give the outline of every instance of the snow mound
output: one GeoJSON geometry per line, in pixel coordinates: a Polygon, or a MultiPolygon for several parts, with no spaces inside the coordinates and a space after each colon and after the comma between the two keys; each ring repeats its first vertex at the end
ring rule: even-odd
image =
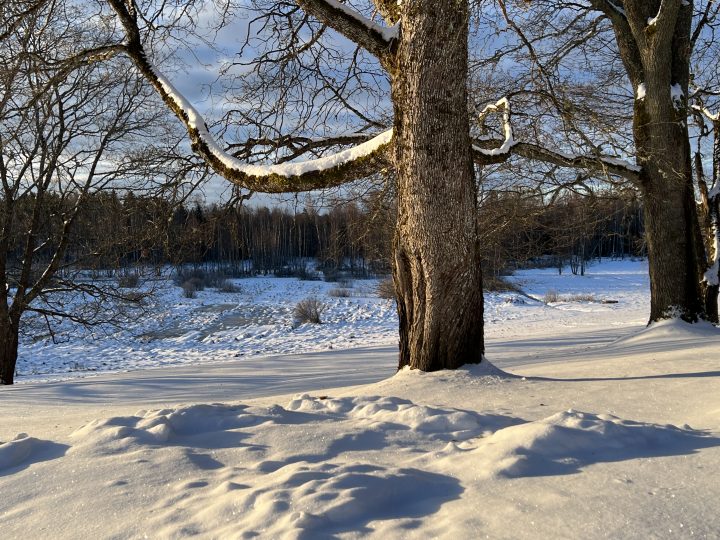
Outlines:
{"type": "Polygon", "coordinates": [[[14,440],[8,442],[0,445],[0,470],[16,466],[24,462],[29,457],[33,450],[40,443],[37,439],[30,437],[25,433],[21,433],[16,436],[14,440]]]}
{"type": "Polygon", "coordinates": [[[132,416],[122,416],[93,420],[71,434],[71,438],[76,442],[71,451],[76,452],[82,450],[97,454],[109,454],[126,451],[137,445],[161,445],[179,440],[189,443],[196,437],[206,436],[214,432],[230,432],[256,424],[264,420],[261,416],[247,412],[247,407],[243,405],[197,404],[177,408],[138,412],[132,416]]]}
{"type": "Polygon", "coordinates": [[[372,424],[377,423],[400,424],[406,429],[431,434],[450,434],[456,438],[465,438],[478,435],[482,431],[478,415],[456,409],[430,407],[416,404],[409,400],[393,397],[382,397],[376,396],[329,399],[318,398],[305,394],[299,394],[288,405],[288,410],[343,415],[349,418],[365,421],[372,424]]]}
{"type": "Polygon", "coordinates": [[[181,501],[169,497],[161,511],[156,529],[161,537],[177,537],[192,531],[201,532],[208,537],[277,538],[297,539],[304,538],[335,538],[335,534],[346,532],[360,534],[369,532],[367,524],[381,520],[420,517],[436,512],[443,502],[459,496],[462,491],[459,480],[442,475],[413,468],[397,468],[361,463],[337,464],[329,462],[316,464],[299,463],[291,464],[263,477],[251,488],[229,481],[214,490],[198,493],[181,501]],[[177,521],[177,514],[184,511],[191,516],[189,522],[177,521]],[[227,490],[222,486],[241,486],[227,490]]]}
{"type": "Polygon", "coordinates": [[[0,472],[9,469],[23,465],[28,465],[32,463],[56,457],[54,454],[63,452],[66,447],[52,442],[42,440],[29,436],[25,433],[20,433],[11,441],[4,443],[0,442],[0,472]]]}
{"type": "Polygon", "coordinates": [[[621,461],[635,458],[689,453],[702,446],[716,444],[706,432],[693,430],[688,426],[681,428],[671,425],[660,425],[624,420],[611,415],[598,415],[571,410],[567,410],[540,420],[512,426],[497,431],[472,449],[469,445],[448,445],[443,451],[446,460],[455,460],[458,452],[471,452],[476,459],[478,468],[485,477],[498,476],[510,478],[574,473],[584,466],[599,462],[621,461]]]}
{"type": "Polygon", "coordinates": [[[705,321],[701,321],[697,323],[688,323],[679,318],[675,318],[651,323],[649,326],[630,336],[617,340],[613,345],[639,345],[649,343],[656,343],[660,341],[681,341],[702,338],[716,338],[720,337],[720,329],[705,321]]]}

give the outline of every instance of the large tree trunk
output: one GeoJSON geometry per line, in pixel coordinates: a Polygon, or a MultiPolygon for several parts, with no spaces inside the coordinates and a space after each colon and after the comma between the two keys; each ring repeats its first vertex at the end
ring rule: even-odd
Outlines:
{"type": "Polygon", "coordinates": [[[689,81],[690,41],[692,10],[689,6],[662,2],[658,0],[626,0],[624,12],[610,11],[621,56],[636,93],[633,121],[633,130],[638,163],[642,168],[639,185],[644,201],[645,230],[648,247],[651,299],[650,322],[677,317],[692,322],[705,317],[700,285],[705,257],[695,201],[687,121],[687,101],[689,81]],[[648,21],[657,16],[652,26],[648,21]]]}
{"type": "Polygon", "coordinates": [[[18,352],[18,346],[19,326],[17,322],[8,317],[3,317],[0,326],[0,385],[12,385],[14,382],[14,377],[18,352]]]}
{"type": "Polygon", "coordinates": [[[677,185],[678,178],[670,182],[662,178],[648,179],[643,185],[645,230],[648,251],[651,297],[650,322],[677,317],[692,323],[706,316],[701,296],[699,276],[701,275],[699,261],[704,259],[701,240],[697,238],[699,229],[692,187],[692,179],[687,177],[682,185],[677,185]]]}
{"type": "Polygon", "coordinates": [[[669,73],[664,77],[660,68],[658,77],[648,76],[646,99],[636,101],[635,122],[635,137],[639,160],[643,167],[640,180],[640,187],[644,201],[644,218],[648,251],[651,297],[650,322],[676,317],[692,322],[704,317],[704,308],[700,287],[700,278],[705,257],[694,194],[690,147],[684,107],[671,101],[669,73]]]}
{"type": "MultiPolygon", "coordinates": [[[[714,161],[713,168],[713,192],[709,191],[705,177],[702,160],[702,156],[699,152],[695,154],[695,168],[701,199],[698,209],[699,218],[706,254],[704,267],[706,271],[700,283],[706,319],[713,323],[719,323],[718,302],[718,295],[720,291],[720,266],[718,262],[718,249],[720,245],[718,241],[718,232],[720,232],[720,198],[715,189],[718,177],[718,168],[717,161],[720,156],[720,140],[715,136],[713,156],[714,161]]],[[[714,133],[718,133],[720,126],[720,122],[716,122],[714,133]]]]}
{"type": "Polygon", "coordinates": [[[464,364],[481,362],[484,350],[483,335],[483,299],[476,213],[476,191],[470,141],[466,81],[468,54],[468,10],[466,2],[455,0],[418,0],[402,10],[402,34],[395,65],[391,67],[393,101],[395,108],[395,154],[398,188],[398,216],[394,245],[394,280],[397,293],[400,324],[400,350],[399,367],[408,366],[426,371],[456,368],[464,364]]]}

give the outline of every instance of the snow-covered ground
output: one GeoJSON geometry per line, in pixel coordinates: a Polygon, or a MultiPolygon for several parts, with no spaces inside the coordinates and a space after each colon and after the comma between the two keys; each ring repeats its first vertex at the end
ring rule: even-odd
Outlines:
{"type": "MultiPolygon", "coordinates": [[[[357,343],[365,348],[268,357],[252,356],[212,363],[216,343],[195,343],[195,364],[96,376],[61,382],[28,383],[0,389],[0,520],[3,538],[347,538],[720,538],[720,476],[720,332],[711,326],[669,322],[644,329],[648,309],[646,269],[642,263],[611,263],[591,267],[588,277],[558,276],[550,270],[520,272],[515,278],[531,296],[541,298],[552,288],[561,298],[548,306],[516,294],[488,295],[488,358],[503,371],[488,363],[452,372],[392,374],[396,358],[393,333],[373,343],[357,331],[357,343]],[[578,300],[590,294],[613,304],[578,300]]],[[[323,339],[331,324],[307,329],[323,339]]],[[[191,314],[211,300],[202,297],[184,313],[191,314]]],[[[385,305],[379,300],[358,300],[358,306],[385,305]]],[[[291,286],[282,294],[303,296],[291,286]]],[[[340,324],[344,332],[352,332],[353,324],[340,324]]]]}
{"type": "MultiPolygon", "coordinates": [[[[104,326],[87,331],[71,323],[62,323],[53,337],[36,333],[44,329],[44,321],[38,321],[30,335],[22,335],[18,366],[17,383],[59,380],[96,374],[177,365],[194,365],[223,362],[237,363],[253,357],[351,349],[362,346],[396,345],[398,324],[394,302],[377,297],[377,280],[357,280],[344,287],[340,284],[284,278],[249,278],[234,281],[240,292],[225,293],[210,289],[198,292],[196,298],[184,298],[182,289],[170,280],[152,283],[156,291],[146,306],[147,314],[120,328],[104,326]],[[294,325],[293,310],[298,301],[315,297],[327,306],[320,324],[294,325]],[[330,296],[340,290],[348,297],[330,296]]],[[[605,326],[611,329],[644,324],[648,305],[647,269],[645,262],[605,262],[593,268],[588,276],[559,275],[555,269],[521,271],[511,279],[540,301],[553,289],[559,294],[561,301],[547,305],[515,293],[486,293],[485,315],[488,339],[522,338],[530,325],[535,331],[560,325],[580,331],[585,327],[605,326]],[[597,301],[562,301],[577,295],[592,295],[597,301]],[[619,304],[601,304],[600,300],[617,300],[619,304]],[[613,315],[622,310],[622,321],[613,315]]]]}

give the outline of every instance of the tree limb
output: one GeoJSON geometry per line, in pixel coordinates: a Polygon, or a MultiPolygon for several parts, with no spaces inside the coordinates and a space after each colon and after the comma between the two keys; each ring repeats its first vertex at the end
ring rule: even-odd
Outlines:
{"type": "Polygon", "coordinates": [[[489,148],[498,148],[506,142],[499,139],[482,139],[474,141],[473,152],[475,162],[482,165],[505,162],[511,155],[517,155],[525,158],[570,168],[579,168],[591,171],[622,177],[632,182],[639,182],[640,167],[618,158],[606,156],[582,155],[569,154],[552,150],[537,144],[514,140],[507,152],[491,154],[487,153],[489,148]]]}
{"type": "Polygon", "coordinates": [[[398,26],[388,27],[381,26],[366,18],[351,8],[335,0],[296,0],[297,4],[303,9],[324,24],[332,28],[377,57],[382,58],[392,52],[398,33],[398,26]]]}
{"type": "Polygon", "coordinates": [[[302,192],[338,186],[368,176],[385,168],[388,162],[387,150],[393,137],[391,129],[358,146],[323,158],[303,162],[264,166],[244,163],[225,151],[211,135],[202,116],[193,106],[149,60],[142,44],[134,13],[123,0],[107,0],[118,16],[127,36],[126,52],[143,76],[150,82],[167,106],[185,126],[190,138],[193,150],[218,174],[233,183],[253,191],[268,193],[302,192]]]}

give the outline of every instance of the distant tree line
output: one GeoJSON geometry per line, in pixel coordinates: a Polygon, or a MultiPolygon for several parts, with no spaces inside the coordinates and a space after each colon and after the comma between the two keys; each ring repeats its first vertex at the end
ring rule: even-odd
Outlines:
{"type": "MultiPolygon", "coordinates": [[[[247,206],[226,207],[218,204],[173,204],[161,197],[110,192],[98,192],[89,195],[73,229],[65,254],[64,267],[76,272],[79,267],[112,276],[117,272],[126,273],[139,266],[188,265],[221,271],[230,277],[263,274],[306,277],[308,260],[313,259],[326,275],[342,271],[358,277],[390,273],[394,212],[394,203],[375,194],[364,199],[334,203],[329,209],[320,209],[310,204],[295,212],[288,209],[247,206]]],[[[641,204],[632,192],[602,191],[590,196],[569,192],[550,199],[532,192],[491,190],[483,195],[480,205],[483,262],[485,274],[497,276],[516,268],[530,265],[569,266],[573,272],[583,274],[587,260],[602,257],[620,258],[645,255],[641,204]]],[[[60,227],[65,207],[73,203],[50,195],[43,207],[43,220],[49,241],[38,250],[37,259],[40,264],[55,253],[51,231],[60,227]]],[[[8,252],[10,267],[18,266],[22,256],[22,244],[18,245],[8,252]]],[[[29,219],[34,204],[20,200],[17,212],[28,212],[27,219],[17,219],[19,228],[29,219]]]]}

